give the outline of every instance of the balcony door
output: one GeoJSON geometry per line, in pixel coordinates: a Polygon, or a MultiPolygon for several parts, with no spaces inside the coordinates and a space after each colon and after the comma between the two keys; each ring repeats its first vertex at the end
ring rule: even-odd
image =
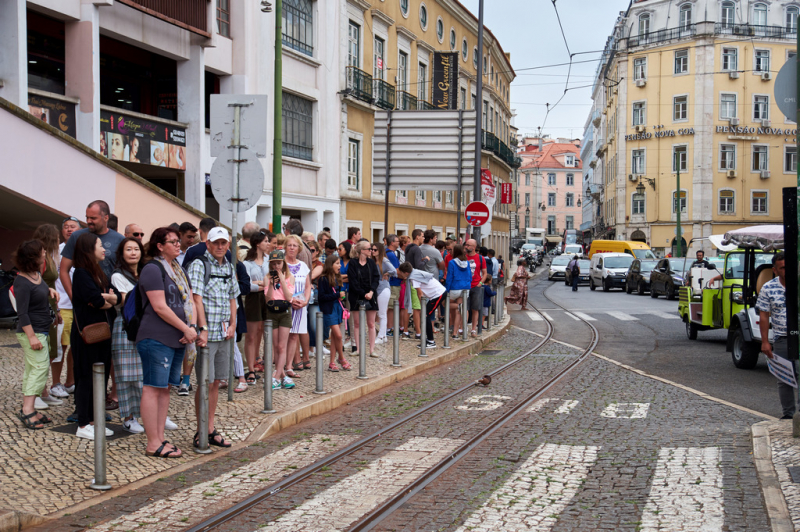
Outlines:
{"type": "Polygon", "coordinates": [[[384,80],[386,67],[385,62],[385,41],[378,37],[374,37],[373,56],[373,79],[380,80],[384,80]]]}

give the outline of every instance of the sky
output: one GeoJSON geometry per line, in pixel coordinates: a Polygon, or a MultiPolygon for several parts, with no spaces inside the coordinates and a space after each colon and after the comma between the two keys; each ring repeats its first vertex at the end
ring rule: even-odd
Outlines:
{"type": "MultiPolygon", "coordinates": [[[[521,134],[535,134],[544,125],[542,132],[553,137],[580,138],[591,107],[591,86],[600,55],[620,11],[627,9],[630,0],[484,0],[484,23],[499,40],[505,52],[511,54],[511,63],[517,75],[511,86],[511,107],[516,113],[515,124],[521,134]],[[569,62],[570,56],[561,33],[554,4],[560,17],[569,50],[574,54],[573,61],[591,61],[572,65],[568,87],[590,86],[568,91],[559,104],[553,108],[545,120],[548,102],[552,106],[564,95],[568,66],[523,70],[528,68],[569,62]]],[[[478,12],[478,0],[459,0],[477,16],[478,12]]]]}

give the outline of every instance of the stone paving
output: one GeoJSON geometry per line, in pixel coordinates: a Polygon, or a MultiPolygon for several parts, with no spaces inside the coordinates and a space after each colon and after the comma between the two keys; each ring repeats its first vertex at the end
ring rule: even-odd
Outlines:
{"type": "Polygon", "coordinates": [[[787,468],[800,466],[800,440],[792,437],[792,422],[788,420],[781,420],[765,423],[770,439],[772,460],[789,513],[795,530],[800,530],[800,483],[794,483],[787,468]]]}
{"type": "MultiPolygon", "coordinates": [[[[26,514],[49,515],[95,497],[102,493],[88,488],[93,476],[94,442],[77,438],[72,430],[61,432],[50,430],[33,431],[24,428],[16,417],[21,405],[22,352],[12,331],[0,330],[0,427],[0,466],[4,480],[0,485],[0,514],[7,510],[26,514]]],[[[279,414],[270,416],[259,413],[263,406],[263,388],[260,383],[243,393],[235,393],[233,402],[227,402],[226,390],[221,390],[216,419],[218,431],[236,444],[245,440],[259,428],[264,429],[270,419],[309,403],[331,397],[331,393],[346,391],[374,381],[374,377],[391,374],[398,370],[392,367],[392,343],[375,348],[382,358],[367,358],[367,374],[370,380],[358,380],[358,354],[347,355],[354,371],[325,372],[324,388],[329,395],[314,395],[315,379],[313,370],[300,372],[294,390],[275,390],[272,404],[279,414]]],[[[172,394],[169,415],[180,429],[167,432],[167,437],[184,451],[179,459],[156,459],[144,456],[145,434],[133,435],[121,430],[107,444],[108,481],[114,489],[198,460],[203,456],[192,453],[191,440],[195,431],[194,396],[182,397],[172,394]]],[[[416,341],[400,341],[401,364],[405,368],[461,350],[477,350],[483,342],[499,333],[501,328],[493,328],[478,339],[465,342],[453,340],[450,349],[429,350],[429,359],[420,359],[416,341]]],[[[47,429],[67,427],[66,418],[74,410],[72,395],[61,406],[51,407],[45,413],[55,421],[47,429]]],[[[437,346],[443,346],[443,334],[436,334],[437,346]]],[[[113,423],[120,423],[118,412],[111,412],[113,423]]]]}

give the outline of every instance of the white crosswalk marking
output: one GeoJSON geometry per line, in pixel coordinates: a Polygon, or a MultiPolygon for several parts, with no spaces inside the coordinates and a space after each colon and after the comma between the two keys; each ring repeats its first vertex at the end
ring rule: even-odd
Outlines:
{"type": "Polygon", "coordinates": [[[548,531],[552,529],[561,513],[580,489],[590,469],[596,460],[598,447],[543,444],[495,491],[483,507],[472,514],[456,532],[465,532],[472,529],[499,531],[548,531]]]}
{"type": "Polygon", "coordinates": [[[568,312],[565,311],[565,314],[573,319],[580,322],[581,318],[577,317],[575,314],[568,312]]]}
{"type": "Polygon", "coordinates": [[[535,312],[531,311],[527,311],[526,313],[531,320],[534,321],[543,321],[543,320],[542,316],[535,312]]]}
{"type": "Polygon", "coordinates": [[[646,418],[649,409],[650,403],[612,403],[605,408],[601,413],[601,417],[612,418],[641,419],[646,418]]]}
{"type": "Polygon", "coordinates": [[[547,398],[543,399],[540,399],[536,401],[530,406],[526,409],[526,413],[532,413],[537,412],[540,410],[550,402],[558,399],[555,398],[547,398]]]}
{"type": "Polygon", "coordinates": [[[576,400],[565,400],[553,413],[560,414],[570,414],[573,409],[580,403],[576,400]]]}
{"type": "Polygon", "coordinates": [[[581,312],[573,311],[573,314],[578,317],[584,320],[589,321],[596,321],[596,318],[593,317],[585,313],[581,312]]]}
{"type": "Polygon", "coordinates": [[[347,529],[351,524],[424,473],[429,468],[447,456],[463,443],[463,440],[452,439],[416,437],[364,467],[361,471],[346,478],[313,497],[294,509],[282,515],[279,519],[259,528],[257,532],[270,531],[281,531],[292,532],[308,530],[322,530],[332,532],[347,529]]]}
{"type": "Polygon", "coordinates": [[[497,395],[476,395],[465,400],[465,404],[454,407],[459,410],[474,411],[487,411],[494,410],[502,406],[504,401],[512,400],[512,397],[497,395]]]}
{"type": "Polygon", "coordinates": [[[651,485],[650,493],[641,518],[640,530],[644,532],[653,532],[671,530],[712,532],[721,531],[724,523],[722,483],[723,479],[720,465],[721,455],[718,447],[697,448],[679,448],[660,448],[658,461],[651,485]]]}
{"type": "Polygon", "coordinates": [[[649,311],[645,311],[645,313],[664,319],[681,319],[677,313],[668,313],[663,311],[655,310],[651,310],[649,311]]]}
{"type": "Polygon", "coordinates": [[[553,321],[553,319],[548,313],[544,312],[542,312],[543,316],[549,321],[553,321]]]}
{"type": "Polygon", "coordinates": [[[638,318],[635,317],[620,311],[606,311],[606,315],[607,314],[613,317],[622,321],[638,321],[638,318]]]}

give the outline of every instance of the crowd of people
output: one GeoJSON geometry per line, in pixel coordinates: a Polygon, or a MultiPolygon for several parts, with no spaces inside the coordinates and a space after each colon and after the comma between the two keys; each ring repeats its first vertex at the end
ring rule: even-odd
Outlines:
{"type": "MultiPolygon", "coordinates": [[[[18,272],[13,286],[18,316],[17,338],[24,351],[23,400],[18,416],[26,428],[38,431],[53,420],[40,411],[60,404],[73,393],[75,410],[67,419],[77,424],[76,437],[94,439],[92,364],[102,362],[106,369],[106,411],[118,410],[124,431],[147,434],[146,455],[165,458],[182,456],[182,450],[167,440],[165,431],[179,428],[168,416],[171,388],[180,396],[189,396],[198,347],[209,349],[209,444],[227,448],[232,444],[215,429],[214,418],[220,389],[232,385],[239,394],[270,372],[272,389],[292,390],[301,371],[312,370],[311,356],[330,356],[328,371],[351,371],[346,355],[364,349],[369,356],[381,358],[394,334],[434,350],[434,332],[441,330],[457,339],[463,334],[459,304],[466,301],[472,337],[476,337],[504,275],[503,256],[495,258],[494,250],[479,247],[475,240],[458,241],[451,235],[441,242],[436,231],[415,229],[410,235],[389,234],[380,242],[368,242],[357,228],[347,228],[347,239],[337,244],[327,228],[316,235],[305,231],[300,221],[291,218],[277,235],[249,221],[241,229],[236,262],[231,259],[231,235],[211,218],[158,228],[147,237],[141,227],[131,222],[120,235],[108,205],[100,199],[87,206],[85,229],[74,216],[63,220],[61,228],[48,224],[40,226],[29,241],[21,243],[13,256],[18,272]],[[266,323],[272,323],[274,367],[267,369],[260,355],[266,323]],[[359,345],[360,308],[365,308],[366,345],[359,345]],[[323,313],[323,345],[316,345],[317,311],[323,313]],[[449,291],[450,324],[444,324],[443,296],[449,291]],[[130,297],[138,310],[134,321],[123,310],[130,297]],[[400,302],[399,330],[392,329],[394,302],[400,302]],[[426,320],[426,339],[420,337],[422,319],[426,320]],[[233,376],[228,373],[232,348],[234,360],[233,376]]],[[[198,428],[201,397],[194,392],[198,428]]],[[[192,443],[199,446],[199,432],[192,443]]]]}

